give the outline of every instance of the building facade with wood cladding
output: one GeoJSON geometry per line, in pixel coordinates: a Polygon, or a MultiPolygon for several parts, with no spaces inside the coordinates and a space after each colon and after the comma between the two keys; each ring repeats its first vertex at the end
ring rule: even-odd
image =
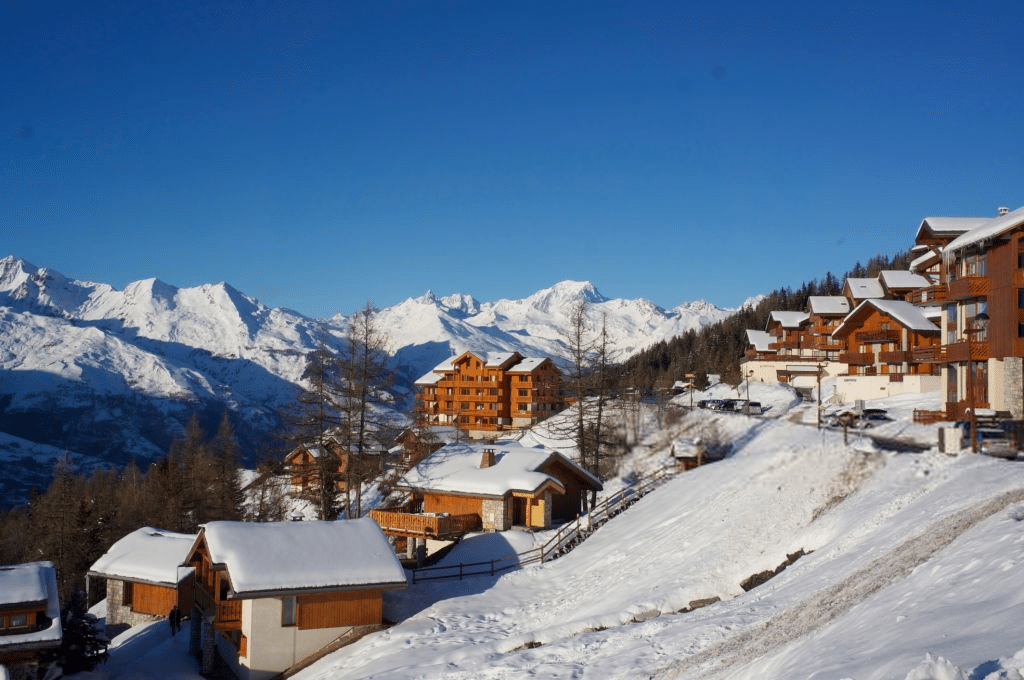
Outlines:
{"type": "Polygon", "coordinates": [[[211,522],[205,525],[191,549],[186,563],[196,571],[195,603],[190,623],[194,651],[201,657],[204,673],[213,669],[214,654],[219,655],[241,680],[263,680],[299,668],[329,645],[379,629],[383,623],[383,591],[407,587],[404,572],[384,534],[372,519],[363,518],[354,520],[279,522],[269,523],[211,522]]]}
{"type": "Polygon", "coordinates": [[[946,416],[951,419],[963,418],[970,406],[1008,413],[1017,418],[1024,417],[1024,284],[1024,207],[1013,211],[1003,209],[995,218],[970,218],[973,226],[938,247],[941,255],[940,280],[933,293],[942,300],[942,343],[939,347],[923,348],[916,353],[918,360],[936,364],[942,376],[946,416]]]}
{"type": "Polygon", "coordinates": [[[524,357],[517,352],[492,353],[482,355],[466,352],[444,362],[416,381],[418,414],[427,425],[454,425],[465,431],[487,433],[528,427],[564,409],[566,404],[561,390],[561,372],[550,358],[524,357]]]}

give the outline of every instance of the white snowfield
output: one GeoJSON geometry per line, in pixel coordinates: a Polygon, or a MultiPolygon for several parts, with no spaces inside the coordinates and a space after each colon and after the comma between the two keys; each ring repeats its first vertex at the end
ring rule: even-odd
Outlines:
{"type": "MultiPolygon", "coordinates": [[[[967,454],[895,453],[877,450],[867,438],[854,438],[844,446],[842,434],[791,422],[799,413],[768,419],[697,411],[671,427],[654,429],[626,466],[638,470],[662,464],[675,437],[706,432],[739,443],[730,459],[683,473],[618,516],[565,557],[503,576],[417,585],[391,596],[390,610],[407,612],[419,597],[425,608],[390,629],[332,654],[296,676],[302,680],[356,678],[712,678],[974,680],[1014,679],[1024,666],[1024,464],[967,454]],[[758,572],[774,570],[802,552],[806,553],[765,583],[745,593],[739,583],[758,572]],[[720,601],[687,612],[693,602],[717,597],[720,601]],[[446,586],[451,599],[438,599],[446,586]]],[[[471,550],[472,538],[459,548],[471,550]]]]}

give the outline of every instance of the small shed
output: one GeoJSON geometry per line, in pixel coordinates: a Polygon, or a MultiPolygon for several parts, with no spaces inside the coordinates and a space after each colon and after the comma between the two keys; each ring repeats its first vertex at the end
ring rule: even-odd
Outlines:
{"type": "Polygon", "coordinates": [[[108,631],[119,626],[130,627],[166,617],[175,605],[184,613],[188,612],[192,604],[193,570],[183,566],[197,535],[178,533],[148,527],[144,527],[129,534],[118,541],[93,564],[86,577],[90,585],[93,578],[106,579],[106,623],[108,631]]]}

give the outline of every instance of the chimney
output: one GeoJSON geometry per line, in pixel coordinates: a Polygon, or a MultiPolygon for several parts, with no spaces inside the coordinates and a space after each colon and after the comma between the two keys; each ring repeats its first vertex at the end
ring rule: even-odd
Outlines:
{"type": "Polygon", "coordinates": [[[1009,213],[1009,208],[1004,206],[1002,206],[998,208],[998,212],[999,216],[1003,216],[1009,213]]]}
{"type": "Polygon", "coordinates": [[[495,451],[491,448],[484,449],[480,465],[481,469],[492,467],[496,464],[495,451]]]}

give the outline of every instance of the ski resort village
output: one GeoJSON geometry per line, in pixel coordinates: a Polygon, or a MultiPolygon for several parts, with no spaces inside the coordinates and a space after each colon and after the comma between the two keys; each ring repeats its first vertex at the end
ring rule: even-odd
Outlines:
{"type": "Polygon", "coordinates": [[[667,311],[643,300],[608,300],[589,283],[565,281],[525,299],[482,303],[466,295],[413,297],[394,307],[319,320],[263,305],[225,284],[180,289],[153,279],[115,288],[76,280],[12,257],[0,261],[0,454],[7,502],[0,546],[0,679],[72,678],[95,680],[232,678],[258,680],[589,678],[880,680],[1022,680],[1024,664],[1024,208],[975,217],[926,217],[906,229],[906,253],[803,288],[750,298],[740,310],[693,302],[667,311]]]}

